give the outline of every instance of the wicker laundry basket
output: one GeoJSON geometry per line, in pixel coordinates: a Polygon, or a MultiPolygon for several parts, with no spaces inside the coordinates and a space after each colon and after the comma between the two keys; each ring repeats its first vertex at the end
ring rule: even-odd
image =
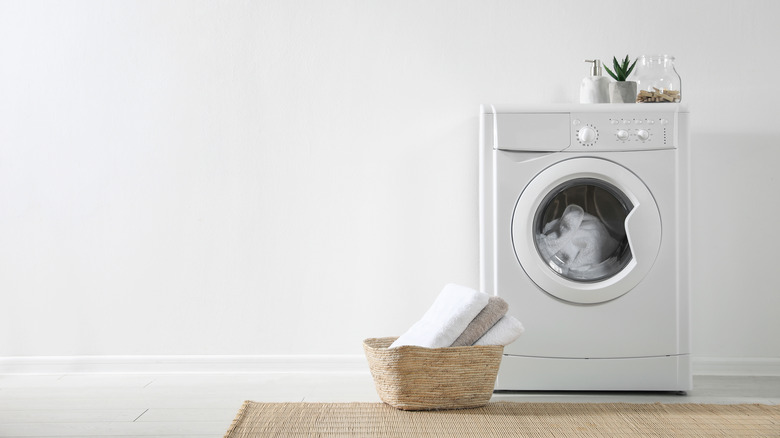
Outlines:
{"type": "Polygon", "coordinates": [[[473,346],[438,348],[434,349],[414,346],[403,346],[392,349],[387,349],[397,337],[364,339],[363,346],[377,391],[382,401],[398,409],[405,410],[432,410],[474,408],[486,405],[491,398],[503,352],[503,346],[473,346]]]}

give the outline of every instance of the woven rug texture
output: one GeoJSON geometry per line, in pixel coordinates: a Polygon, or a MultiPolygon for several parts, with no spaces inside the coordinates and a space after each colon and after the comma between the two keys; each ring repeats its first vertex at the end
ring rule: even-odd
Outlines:
{"type": "Polygon", "coordinates": [[[474,409],[435,411],[402,411],[381,403],[261,403],[246,401],[239,411],[224,438],[277,437],[738,437],[780,437],[780,406],[751,404],[733,405],[693,404],[572,403],[536,403],[498,402],[474,409]]]}

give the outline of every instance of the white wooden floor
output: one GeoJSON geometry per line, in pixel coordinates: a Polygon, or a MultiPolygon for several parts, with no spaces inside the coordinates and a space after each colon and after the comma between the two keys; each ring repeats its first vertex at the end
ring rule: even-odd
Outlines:
{"type": "MultiPolygon", "coordinates": [[[[305,401],[318,402],[379,401],[369,374],[201,374],[153,375],[136,374],[0,375],[0,437],[222,437],[244,400],[273,402],[290,401],[305,401]]],[[[663,393],[540,393],[494,394],[493,400],[527,401],[677,403],[683,402],[732,404],[745,403],[780,404],[780,377],[730,377],[696,376],[694,380],[694,389],[685,396],[663,393]]]]}

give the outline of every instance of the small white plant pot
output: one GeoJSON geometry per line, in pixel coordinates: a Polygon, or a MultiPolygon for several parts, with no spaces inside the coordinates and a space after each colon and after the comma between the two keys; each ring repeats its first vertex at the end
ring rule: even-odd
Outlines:
{"type": "Polygon", "coordinates": [[[637,83],[633,81],[622,81],[618,82],[609,82],[609,95],[611,103],[636,103],[637,93],[637,83]]]}

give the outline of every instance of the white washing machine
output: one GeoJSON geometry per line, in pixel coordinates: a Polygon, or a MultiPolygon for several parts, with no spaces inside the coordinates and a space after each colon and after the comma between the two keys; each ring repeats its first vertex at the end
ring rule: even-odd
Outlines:
{"type": "Polygon", "coordinates": [[[685,391],[691,389],[689,311],[689,140],[687,111],[678,104],[575,105],[519,108],[482,105],[480,121],[480,273],[482,290],[505,298],[512,314],[522,321],[526,331],[517,341],[506,347],[496,385],[496,390],[620,390],[685,391]]]}

